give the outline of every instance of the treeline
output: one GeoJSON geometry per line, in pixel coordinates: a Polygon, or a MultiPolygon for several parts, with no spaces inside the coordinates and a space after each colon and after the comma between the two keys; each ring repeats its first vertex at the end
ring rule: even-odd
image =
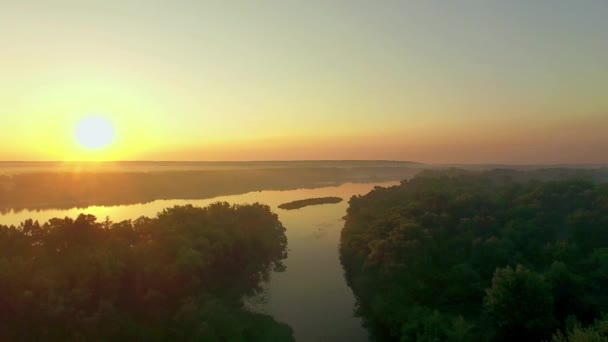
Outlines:
{"type": "Polygon", "coordinates": [[[347,182],[362,182],[400,180],[415,174],[419,169],[403,167],[366,167],[338,168],[320,167],[318,168],[288,168],[221,170],[150,172],[54,172],[18,174],[10,176],[0,176],[0,214],[27,209],[64,209],[97,205],[122,205],[148,202],[161,199],[199,199],[264,190],[283,190],[320,187],[347,182]]]}
{"type": "Polygon", "coordinates": [[[166,209],[154,218],[142,217],[133,221],[116,222],[98,221],[92,215],[81,215],[76,218],[53,219],[43,224],[27,221],[18,226],[0,226],[0,341],[293,341],[291,329],[268,316],[251,312],[244,307],[243,298],[261,291],[261,284],[273,269],[282,269],[287,245],[285,229],[268,207],[263,205],[230,205],[226,203],[217,203],[204,208],[185,206],[166,209]]]}
{"type": "Polygon", "coordinates": [[[458,170],[429,171],[392,188],[377,188],[369,194],[351,198],[342,235],[340,252],[347,279],[357,298],[357,310],[376,341],[608,341],[608,319],[602,318],[608,311],[608,184],[599,184],[596,171],[576,171],[569,174],[553,170],[522,172],[504,170],[476,173],[458,170]]]}

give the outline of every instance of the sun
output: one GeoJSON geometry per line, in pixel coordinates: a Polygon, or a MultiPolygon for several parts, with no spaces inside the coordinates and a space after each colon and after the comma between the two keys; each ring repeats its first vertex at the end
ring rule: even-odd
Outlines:
{"type": "Polygon", "coordinates": [[[98,116],[91,116],[80,121],[77,125],[75,131],[75,138],[80,146],[88,150],[95,151],[104,149],[111,145],[115,139],[115,130],[112,124],[108,119],[98,116]]]}

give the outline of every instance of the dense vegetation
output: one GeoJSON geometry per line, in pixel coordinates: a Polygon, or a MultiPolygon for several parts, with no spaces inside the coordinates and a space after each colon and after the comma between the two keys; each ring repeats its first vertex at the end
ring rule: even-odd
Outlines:
{"type": "Polygon", "coordinates": [[[289,210],[299,209],[304,207],[313,205],[330,204],[334,204],[339,203],[343,201],[343,199],[339,197],[324,197],[320,198],[312,198],[300,200],[292,201],[293,202],[284,203],[278,206],[279,208],[289,210]]]}
{"type": "Polygon", "coordinates": [[[356,166],[358,167],[320,167],[251,169],[171,171],[161,172],[96,172],[92,171],[72,172],[42,172],[7,175],[0,175],[0,214],[25,209],[64,209],[97,205],[120,205],[149,202],[160,199],[198,199],[266,190],[285,190],[303,188],[313,188],[349,182],[388,181],[404,179],[416,173],[418,169],[398,166],[392,167],[356,166]]]}
{"type": "Polygon", "coordinates": [[[268,207],[260,204],[231,206],[226,203],[217,203],[204,208],[186,206],[167,209],[154,218],[142,217],[133,221],[113,223],[108,220],[99,222],[91,215],[81,215],[75,219],[53,219],[43,224],[27,221],[18,226],[0,226],[0,341],[114,341],[166,341],[173,340],[214,341],[292,341],[292,330],[267,316],[251,312],[244,307],[243,297],[261,291],[261,283],[272,269],[281,269],[286,253],[285,229],[268,207]]]}
{"type": "Polygon", "coordinates": [[[454,171],[426,172],[393,188],[377,188],[369,194],[351,198],[341,241],[341,256],[348,281],[357,298],[357,309],[375,340],[380,341],[598,341],[608,341],[608,319],[601,319],[608,311],[608,185],[596,182],[584,172],[575,172],[575,179],[555,171],[519,172],[503,170],[480,173],[454,171]]]}

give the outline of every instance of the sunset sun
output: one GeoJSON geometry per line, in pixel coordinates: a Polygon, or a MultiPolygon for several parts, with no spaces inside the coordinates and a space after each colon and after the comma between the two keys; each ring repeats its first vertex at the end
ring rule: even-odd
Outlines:
{"type": "Polygon", "coordinates": [[[424,341],[608,341],[608,5],[608,0],[462,1],[322,1],[0,0],[0,341],[96,341],[161,340],[287,342],[330,340],[361,342],[424,341]]]}
{"type": "Polygon", "coordinates": [[[75,136],[76,140],[80,146],[88,150],[94,151],[106,148],[114,142],[115,136],[115,131],[113,125],[108,119],[97,116],[85,118],[76,125],[75,136]]]}

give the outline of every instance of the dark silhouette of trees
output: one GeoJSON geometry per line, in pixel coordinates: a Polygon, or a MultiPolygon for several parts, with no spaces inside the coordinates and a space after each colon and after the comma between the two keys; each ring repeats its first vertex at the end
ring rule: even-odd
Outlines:
{"type": "Polygon", "coordinates": [[[50,341],[81,340],[91,341],[126,340],[164,341],[169,340],[241,341],[292,341],[292,331],[288,326],[275,322],[271,317],[249,311],[243,307],[243,297],[261,291],[261,283],[273,268],[283,268],[282,261],[286,256],[285,229],[268,207],[260,204],[232,206],[226,203],[217,203],[204,208],[185,206],[166,209],[154,218],[143,217],[123,222],[99,221],[92,215],[81,215],[76,218],[53,219],[43,224],[29,220],[18,226],[0,226],[0,340],[50,341]]]}
{"type": "Polygon", "coordinates": [[[519,265],[514,269],[509,266],[497,269],[492,280],[492,286],[486,292],[484,304],[496,332],[495,338],[502,341],[525,340],[532,340],[539,341],[551,333],[555,326],[553,314],[553,300],[550,286],[541,275],[531,271],[519,265]]]}
{"type": "Polygon", "coordinates": [[[278,207],[282,209],[289,210],[299,209],[304,207],[313,205],[330,204],[334,204],[339,203],[343,201],[343,199],[339,197],[323,197],[321,198],[312,198],[300,200],[292,201],[293,202],[284,203],[278,206],[278,207]]]}
{"type": "Polygon", "coordinates": [[[590,325],[608,311],[608,209],[608,184],[598,182],[595,171],[566,172],[551,170],[524,172],[508,170],[481,172],[448,170],[424,172],[398,186],[376,189],[368,194],[351,198],[341,239],[340,253],[347,280],[357,298],[357,310],[376,341],[403,341],[514,340],[539,341],[557,338],[580,341],[576,336],[583,334],[606,334],[604,321],[590,325]]]}
{"type": "Polygon", "coordinates": [[[566,332],[559,331],[553,335],[552,342],[602,342],[608,340],[608,318],[605,317],[596,321],[591,326],[585,327],[581,327],[580,323],[574,319],[569,322],[569,326],[566,332]]]}

